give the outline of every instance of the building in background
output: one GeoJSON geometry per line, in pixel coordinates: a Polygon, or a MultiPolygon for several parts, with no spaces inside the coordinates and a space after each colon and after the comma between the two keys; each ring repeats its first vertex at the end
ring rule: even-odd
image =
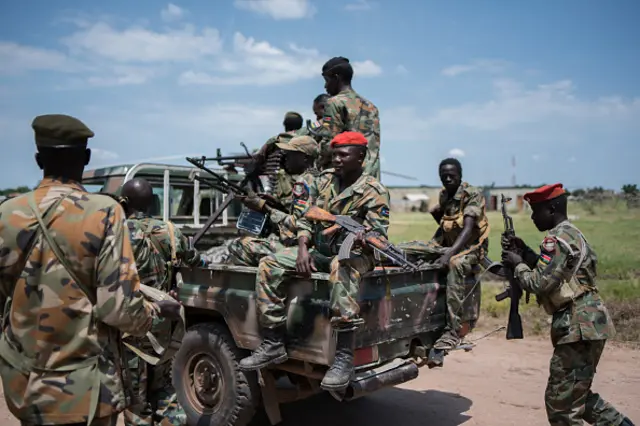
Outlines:
{"type": "MultiPolygon", "coordinates": [[[[399,187],[389,186],[391,210],[401,212],[409,212],[413,211],[420,212],[427,212],[438,204],[438,197],[442,186],[407,186],[399,187]]],[[[524,194],[535,189],[534,187],[512,187],[508,186],[502,187],[492,186],[488,186],[483,188],[486,201],[486,207],[487,211],[495,211],[500,209],[501,194],[512,199],[507,205],[508,211],[514,213],[523,212],[527,212],[531,209],[524,200],[524,194]]]]}

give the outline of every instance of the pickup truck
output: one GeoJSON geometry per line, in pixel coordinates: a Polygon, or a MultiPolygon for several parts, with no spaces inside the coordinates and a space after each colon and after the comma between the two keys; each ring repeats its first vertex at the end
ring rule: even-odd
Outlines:
{"type": "MultiPolygon", "coordinates": [[[[292,272],[289,283],[287,338],[288,362],[254,372],[241,372],[236,363],[261,344],[255,304],[255,283],[257,268],[219,264],[212,264],[205,268],[181,268],[178,281],[178,295],[185,308],[187,331],[173,363],[173,381],[179,401],[186,411],[189,425],[232,426],[246,426],[259,409],[264,409],[272,425],[282,422],[279,404],[306,398],[322,391],[319,385],[328,367],[332,363],[336,339],[329,322],[329,299],[328,274],[316,273],[305,279],[292,272]]],[[[392,266],[382,266],[365,275],[360,287],[359,302],[365,324],[357,331],[355,356],[356,376],[345,391],[331,393],[338,401],[350,401],[384,388],[400,384],[416,378],[432,346],[444,329],[445,313],[446,271],[426,265],[415,273],[392,266]]],[[[477,271],[466,280],[471,294],[465,301],[463,318],[466,333],[473,328],[478,318],[480,303],[480,286],[476,284],[477,271]]]]}
{"type": "MultiPolygon", "coordinates": [[[[181,268],[177,276],[178,294],[185,308],[187,332],[173,362],[173,380],[179,401],[187,413],[189,425],[208,426],[246,426],[260,409],[265,411],[273,426],[281,421],[280,404],[306,398],[323,391],[319,386],[326,370],[333,360],[336,338],[329,324],[329,299],[328,274],[315,273],[308,279],[290,275],[288,306],[288,362],[259,371],[246,373],[237,369],[237,363],[261,343],[255,305],[255,283],[257,268],[212,263],[202,268],[181,268]]],[[[417,272],[410,272],[389,264],[380,266],[364,276],[360,287],[359,302],[365,324],[358,330],[356,338],[356,376],[347,389],[331,395],[339,401],[349,401],[382,389],[415,379],[423,366],[433,344],[442,333],[445,323],[446,271],[425,265],[417,272]]],[[[201,230],[207,218],[224,200],[225,194],[215,190],[201,188],[198,182],[189,179],[194,167],[162,164],[140,163],[119,165],[85,171],[82,184],[91,192],[106,192],[118,194],[123,184],[135,177],[143,177],[152,184],[155,202],[151,212],[154,217],[172,221],[187,237],[201,230]]],[[[202,251],[224,249],[224,241],[239,235],[235,225],[242,205],[235,200],[195,247],[202,251]]],[[[467,278],[470,294],[463,306],[464,333],[470,331],[478,320],[480,303],[479,267],[467,278]]],[[[226,174],[223,169],[215,169],[233,181],[240,181],[243,176],[226,174]]]]}

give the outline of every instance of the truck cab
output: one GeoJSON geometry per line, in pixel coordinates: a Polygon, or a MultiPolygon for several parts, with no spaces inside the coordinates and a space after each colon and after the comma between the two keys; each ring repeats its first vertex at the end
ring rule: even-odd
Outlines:
{"type": "MultiPolygon", "coordinates": [[[[202,173],[196,168],[188,166],[146,163],[126,164],[86,170],[83,175],[82,183],[89,192],[100,192],[118,194],[125,183],[137,177],[144,178],[153,186],[154,200],[150,214],[154,217],[165,221],[169,220],[179,227],[185,236],[192,236],[200,230],[209,217],[224,200],[226,194],[210,188],[202,188],[198,180],[192,181],[189,177],[190,173],[202,173]]],[[[242,207],[240,201],[234,200],[195,247],[203,251],[212,246],[219,245],[227,239],[237,236],[236,222],[242,207]]],[[[223,169],[214,170],[233,182],[242,180],[242,175],[229,173],[223,169]]]]}

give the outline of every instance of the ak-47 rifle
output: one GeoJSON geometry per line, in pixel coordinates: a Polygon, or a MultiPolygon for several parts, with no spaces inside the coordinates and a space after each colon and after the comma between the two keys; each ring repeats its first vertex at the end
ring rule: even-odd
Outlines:
{"type": "Polygon", "coordinates": [[[366,244],[392,261],[402,267],[416,272],[419,268],[414,264],[407,260],[402,250],[399,249],[375,232],[366,230],[367,228],[349,216],[339,215],[335,215],[316,206],[312,206],[305,212],[304,217],[313,221],[333,223],[333,225],[323,231],[323,236],[329,236],[341,229],[347,230],[348,234],[341,244],[338,255],[339,260],[348,259],[354,244],[357,233],[364,232],[364,237],[366,244]]]}
{"type": "MultiPolygon", "coordinates": [[[[504,268],[509,281],[509,287],[503,293],[499,294],[495,297],[495,301],[501,301],[508,297],[510,298],[510,306],[506,337],[508,340],[517,339],[523,339],[523,330],[521,317],[519,313],[519,303],[523,293],[521,288],[514,275],[514,271],[510,268],[504,268]]],[[[503,235],[507,237],[510,241],[510,247],[506,247],[511,251],[518,251],[513,240],[515,233],[512,217],[507,212],[506,203],[512,199],[501,194],[501,212],[503,217],[504,229],[503,235]]]]}

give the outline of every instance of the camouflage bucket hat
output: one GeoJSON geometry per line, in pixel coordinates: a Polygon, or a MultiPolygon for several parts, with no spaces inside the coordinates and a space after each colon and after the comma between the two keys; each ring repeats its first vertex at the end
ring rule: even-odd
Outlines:
{"type": "Polygon", "coordinates": [[[312,137],[308,136],[297,136],[292,138],[286,143],[276,143],[276,146],[281,149],[287,151],[298,151],[315,158],[319,152],[319,147],[317,142],[312,137]]]}

